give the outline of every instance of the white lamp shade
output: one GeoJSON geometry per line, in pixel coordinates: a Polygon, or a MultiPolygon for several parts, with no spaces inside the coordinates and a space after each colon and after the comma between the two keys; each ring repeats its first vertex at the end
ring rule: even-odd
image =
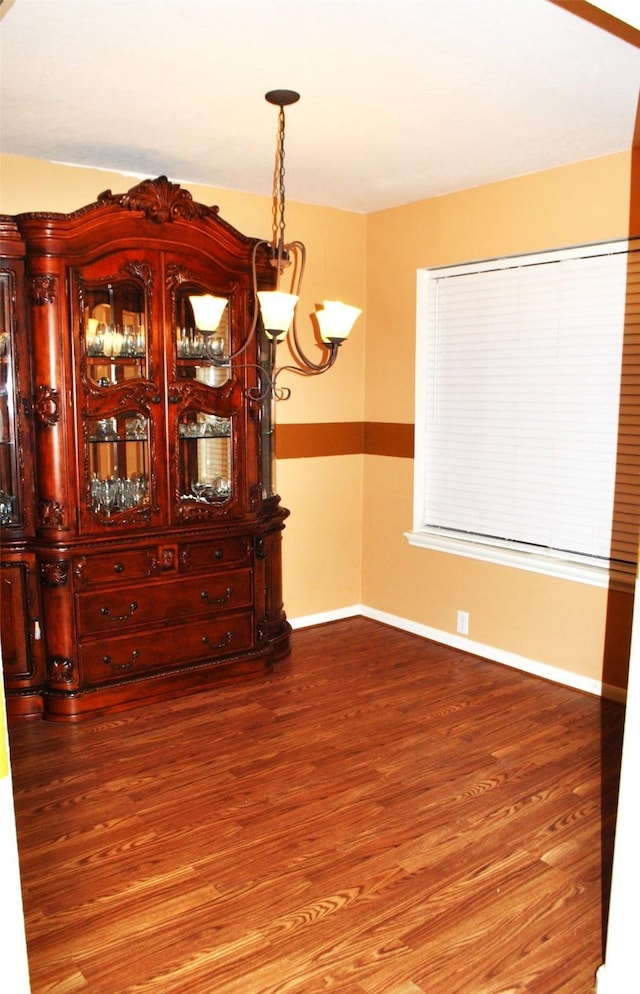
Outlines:
{"type": "Polygon", "coordinates": [[[296,305],[298,301],[298,296],[280,291],[259,291],[257,295],[260,303],[263,323],[266,334],[273,338],[279,339],[287,333],[292,322],[296,305]]]}
{"type": "Polygon", "coordinates": [[[323,301],[323,308],[316,313],[322,340],[328,343],[338,343],[344,341],[349,334],[357,318],[363,311],[359,308],[345,304],[340,301],[323,301]]]}
{"type": "Polygon", "coordinates": [[[207,332],[213,332],[218,328],[225,308],[228,302],[227,298],[206,294],[207,295],[190,296],[189,298],[193,313],[196,326],[200,331],[207,332]]]}

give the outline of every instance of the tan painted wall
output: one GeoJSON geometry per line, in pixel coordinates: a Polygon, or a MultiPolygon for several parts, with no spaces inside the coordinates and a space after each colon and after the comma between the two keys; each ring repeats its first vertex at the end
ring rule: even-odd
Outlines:
{"type": "MultiPolygon", "coordinates": [[[[630,154],[619,154],[377,213],[367,218],[367,338],[365,420],[413,422],[416,279],[417,268],[468,261],[622,237],[629,233],[630,154]]],[[[470,636],[474,641],[598,680],[623,686],[626,660],[624,625],[630,604],[612,604],[606,590],[411,547],[402,534],[412,526],[412,461],[368,455],[365,459],[362,601],[369,606],[451,634],[455,632],[457,608],[470,613],[470,636]],[[614,614],[623,616],[619,633],[611,629],[614,614]],[[606,635],[607,657],[603,662],[606,635]]]]}
{"type": "MultiPolygon", "coordinates": [[[[621,154],[365,216],[293,203],[287,205],[288,234],[306,242],[309,257],[300,315],[306,315],[323,296],[341,298],[365,308],[335,368],[325,376],[307,380],[291,375],[292,399],[278,406],[278,421],[284,425],[358,421],[407,423],[413,421],[416,269],[423,267],[621,237],[628,233],[630,155],[621,154]]],[[[624,686],[626,657],[625,630],[631,600],[623,595],[614,601],[604,590],[410,547],[403,536],[412,523],[412,460],[379,456],[349,455],[279,460],[277,471],[278,490],[292,513],[284,536],[284,598],[289,617],[295,619],[363,603],[374,609],[446,632],[454,632],[458,608],[469,612],[472,640],[613,685],[624,686]]],[[[7,213],[35,210],[69,211],[91,201],[105,188],[123,192],[137,181],[134,177],[7,156],[1,158],[0,211],[7,213]]],[[[222,216],[248,235],[270,237],[270,199],[184,183],[198,201],[219,204],[222,216]]]]}

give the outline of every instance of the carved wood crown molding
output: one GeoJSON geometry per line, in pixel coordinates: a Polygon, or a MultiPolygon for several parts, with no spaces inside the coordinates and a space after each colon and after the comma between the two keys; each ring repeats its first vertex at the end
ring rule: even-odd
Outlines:
{"type": "Polygon", "coordinates": [[[206,206],[195,202],[188,191],[169,181],[166,176],[161,176],[154,180],[144,180],[126,193],[114,195],[109,189],[100,194],[97,201],[99,205],[109,205],[114,204],[132,210],[139,210],[144,212],[150,220],[160,224],[178,219],[194,220],[218,215],[219,210],[218,206],[206,206]]]}
{"type": "MultiPolygon", "coordinates": [[[[186,266],[180,264],[170,263],[167,267],[167,271],[165,281],[167,288],[174,296],[177,289],[186,282],[198,284],[201,280],[200,275],[186,266]]],[[[226,287],[223,292],[231,294],[238,288],[238,281],[231,281],[226,287]]]]}

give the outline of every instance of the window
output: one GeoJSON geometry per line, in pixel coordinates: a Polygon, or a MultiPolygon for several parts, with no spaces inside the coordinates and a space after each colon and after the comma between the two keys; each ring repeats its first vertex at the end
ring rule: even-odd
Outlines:
{"type": "Polygon", "coordinates": [[[418,272],[415,495],[413,531],[407,536],[410,543],[604,585],[611,574],[634,575],[637,556],[640,461],[640,241],[626,241],[418,272]]]}

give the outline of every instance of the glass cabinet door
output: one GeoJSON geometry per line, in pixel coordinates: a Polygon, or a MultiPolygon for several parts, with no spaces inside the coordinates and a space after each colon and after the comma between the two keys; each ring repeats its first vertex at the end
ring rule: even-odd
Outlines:
{"type": "Polygon", "coordinates": [[[147,377],[147,357],[144,296],[143,288],[133,281],[125,281],[85,287],[82,328],[84,360],[87,380],[101,386],[115,385],[130,379],[147,377]]]}
{"type": "Polygon", "coordinates": [[[149,382],[151,362],[147,332],[145,288],[140,282],[124,277],[92,282],[79,280],[81,303],[79,325],[81,378],[84,396],[81,428],[84,441],[85,495],[84,504],[89,514],[89,524],[129,524],[149,515],[151,499],[151,442],[155,435],[150,410],[160,411],[160,387],[149,382]]]}
{"type": "Polygon", "coordinates": [[[18,523],[20,519],[20,509],[18,505],[19,481],[16,436],[16,424],[15,343],[13,339],[14,330],[12,326],[11,289],[9,274],[3,272],[0,276],[0,525],[5,526],[18,523]]]}
{"type": "Polygon", "coordinates": [[[94,514],[102,518],[110,518],[113,514],[143,507],[149,503],[149,452],[148,448],[149,420],[133,410],[113,417],[89,419],[86,423],[89,473],[90,478],[89,507],[94,514]]]}
{"type": "Polygon", "coordinates": [[[229,499],[232,493],[231,419],[220,417],[200,411],[190,411],[181,416],[178,424],[179,438],[179,464],[181,500],[215,503],[229,499]]]}
{"type": "Polygon", "coordinates": [[[177,395],[181,403],[177,422],[178,438],[178,488],[183,512],[202,513],[207,506],[216,507],[232,498],[234,486],[234,469],[232,461],[232,429],[233,419],[229,410],[229,392],[225,389],[230,383],[231,372],[228,358],[231,340],[229,307],[226,299],[183,288],[176,298],[176,322],[175,335],[177,395]],[[193,298],[206,297],[216,310],[214,318],[200,317],[192,304],[193,298]]]}

